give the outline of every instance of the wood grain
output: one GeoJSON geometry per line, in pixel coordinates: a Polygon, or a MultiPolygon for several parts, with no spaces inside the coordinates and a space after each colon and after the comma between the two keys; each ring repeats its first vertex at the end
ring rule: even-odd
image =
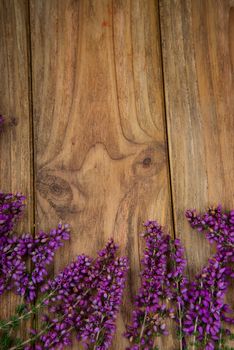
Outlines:
{"type": "Polygon", "coordinates": [[[124,329],[124,324],[129,320],[133,297],[138,288],[139,258],[141,247],[138,234],[142,229],[142,222],[148,218],[158,218],[172,230],[170,194],[165,131],[161,63],[160,55],[158,13],[155,1],[125,1],[117,0],[112,3],[110,0],[89,1],[70,1],[43,0],[30,2],[31,21],[33,106],[35,141],[36,192],[37,196],[36,223],[47,229],[61,220],[71,223],[73,230],[71,243],[62,250],[56,260],[55,267],[56,272],[78,254],[84,252],[93,255],[112,235],[120,245],[120,251],[128,254],[131,264],[125,301],[119,318],[118,333],[114,341],[113,349],[124,349],[126,344],[121,335],[124,329]]]}
{"type": "Polygon", "coordinates": [[[160,3],[160,18],[161,22],[165,91],[169,147],[176,234],[180,236],[186,247],[190,273],[193,275],[204,264],[211,253],[209,246],[205,239],[190,229],[184,217],[184,209],[195,207],[202,211],[208,206],[222,203],[225,208],[234,208],[234,190],[233,186],[234,170],[234,139],[233,135],[234,123],[234,78],[233,63],[234,21],[233,10],[234,2],[225,0],[220,1],[212,0],[203,1],[163,0],[160,3]]]}
{"type": "MultiPolygon", "coordinates": [[[[17,1],[11,0],[2,0],[0,3],[0,46],[1,50],[0,61],[0,113],[5,116],[5,124],[4,129],[0,136],[0,190],[7,192],[21,192],[27,196],[27,207],[23,222],[17,227],[20,232],[33,230],[33,185],[31,147],[31,127],[29,98],[30,94],[29,79],[28,38],[28,19],[27,2],[22,0],[17,1]]],[[[0,319],[8,317],[14,313],[16,305],[20,300],[10,293],[1,298],[1,308],[0,319]]]]}

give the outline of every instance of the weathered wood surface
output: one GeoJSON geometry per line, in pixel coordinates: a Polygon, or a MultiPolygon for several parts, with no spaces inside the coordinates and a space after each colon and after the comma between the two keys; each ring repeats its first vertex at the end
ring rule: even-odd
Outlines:
{"type": "MultiPolygon", "coordinates": [[[[234,142],[233,132],[234,122],[233,72],[234,64],[234,1],[222,0],[162,0],[158,2],[154,0],[28,0],[0,0],[0,78],[0,112],[10,117],[0,141],[0,189],[25,192],[27,196],[28,209],[23,228],[33,231],[34,211],[36,228],[50,229],[60,221],[72,223],[72,239],[57,255],[54,267],[56,273],[80,253],[95,254],[112,235],[120,245],[120,251],[129,255],[131,267],[124,302],[118,322],[118,333],[113,342],[113,350],[123,350],[126,344],[121,335],[130,316],[133,298],[139,284],[139,261],[142,249],[140,235],[142,222],[149,218],[157,218],[181,239],[185,245],[189,262],[189,271],[192,276],[204,263],[212,252],[204,239],[191,231],[184,217],[185,208],[194,207],[203,210],[206,206],[222,202],[227,209],[234,206],[233,178],[234,142]],[[34,177],[35,175],[35,206],[33,206],[34,177]],[[31,111],[34,122],[31,126],[31,111]]],[[[1,304],[1,318],[13,312],[17,299],[11,297],[1,304]]],[[[159,349],[177,350],[176,341],[166,337],[159,349]]]]}
{"type": "MultiPolygon", "coordinates": [[[[27,197],[27,207],[25,213],[25,218],[18,228],[19,232],[28,231],[33,231],[33,184],[32,163],[31,150],[32,152],[31,137],[30,98],[30,82],[29,78],[30,70],[28,56],[28,23],[27,2],[22,0],[16,1],[7,1],[0,1],[0,48],[1,52],[0,57],[0,113],[5,116],[6,122],[3,131],[0,136],[0,190],[8,192],[19,192],[24,193],[27,197]]],[[[13,294],[1,296],[0,308],[1,318],[9,317],[15,310],[16,305],[20,302],[13,294]]]]}

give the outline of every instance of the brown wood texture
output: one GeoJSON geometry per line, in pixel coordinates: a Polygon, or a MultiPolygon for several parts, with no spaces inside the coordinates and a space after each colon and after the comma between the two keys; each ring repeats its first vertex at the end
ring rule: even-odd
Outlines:
{"type": "Polygon", "coordinates": [[[129,320],[133,298],[139,283],[139,273],[140,243],[139,234],[142,230],[142,223],[147,217],[158,218],[172,230],[170,194],[165,131],[158,11],[155,1],[113,1],[108,0],[90,1],[69,1],[44,0],[30,2],[31,22],[34,131],[36,182],[36,225],[47,229],[61,220],[72,224],[72,234],[71,243],[61,250],[55,261],[55,271],[59,271],[68,262],[79,253],[95,254],[111,236],[120,244],[121,250],[129,255],[131,267],[125,300],[118,323],[118,333],[113,343],[113,349],[124,349],[127,342],[121,337],[125,323],[129,320]]]}
{"type": "MultiPolygon", "coordinates": [[[[33,230],[33,184],[32,177],[31,136],[30,99],[29,68],[28,53],[28,19],[27,2],[22,0],[17,1],[0,1],[0,46],[1,50],[0,59],[0,113],[4,115],[5,119],[5,124],[4,129],[0,136],[0,187],[2,191],[9,192],[21,192],[27,196],[27,206],[24,219],[18,226],[18,231],[20,232],[33,230]]],[[[0,315],[0,319],[8,317],[15,311],[16,306],[20,300],[10,293],[1,297],[0,315]]]]}
{"type": "Polygon", "coordinates": [[[160,14],[162,37],[163,59],[165,85],[166,111],[168,127],[168,138],[172,179],[173,203],[175,214],[175,223],[176,233],[184,240],[192,272],[207,260],[209,249],[203,237],[191,232],[184,218],[184,209],[195,207],[203,211],[207,206],[222,203],[227,209],[234,206],[234,190],[233,185],[234,169],[233,165],[234,155],[234,101],[233,58],[233,10],[234,2],[213,0],[205,1],[164,1],[160,3],[160,14]]]}

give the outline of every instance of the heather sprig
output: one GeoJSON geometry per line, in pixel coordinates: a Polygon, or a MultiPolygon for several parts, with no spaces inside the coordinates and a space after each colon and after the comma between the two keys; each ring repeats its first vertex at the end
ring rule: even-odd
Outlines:
{"type": "Polygon", "coordinates": [[[0,321],[0,332],[11,332],[11,330],[17,328],[21,322],[28,319],[34,315],[38,314],[42,308],[46,307],[46,301],[48,301],[52,296],[55,292],[53,289],[52,291],[48,293],[44,293],[42,297],[38,298],[35,304],[31,304],[25,303],[17,305],[14,315],[9,318],[11,319],[0,321]]]}
{"type": "Polygon", "coordinates": [[[203,214],[198,214],[195,209],[186,211],[186,216],[192,228],[196,228],[198,232],[204,233],[209,242],[211,243],[215,242],[217,245],[217,251],[224,251],[229,257],[230,261],[234,262],[234,210],[226,211],[223,210],[221,205],[218,206],[213,208],[209,208],[208,211],[203,214]]]}
{"type": "Polygon", "coordinates": [[[0,192],[0,238],[3,236],[8,235],[11,233],[15,225],[19,219],[21,217],[25,207],[24,200],[25,202],[25,197],[19,193],[15,194],[7,193],[0,192]]]}
{"type": "Polygon", "coordinates": [[[105,274],[101,274],[99,280],[97,294],[91,298],[91,303],[88,312],[88,317],[84,325],[81,329],[81,335],[82,341],[85,345],[85,348],[96,350],[107,350],[111,344],[112,339],[116,329],[116,317],[119,310],[122,299],[123,292],[126,279],[126,274],[128,267],[128,260],[124,257],[115,259],[111,264],[107,266],[105,274]]]}
{"type": "MultiPolygon", "coordinates": [[[[216,349],[226,349],[226,342],[230,335],[230,331],[223,324],[234,324],[234,319],[226,315],[226,313],[233,313],[231,307],[223,302],[226,294],[230,279],[234,277],[234,273],[231,265],[234,261],[234,210],[226,211],[225,212],[220,205],[216,207],[210,208],[204,214],[198,214],[195,209],[186,211],[186,216],[192,228],[196,228],[198,232],[204,233],[206,237],[211,244],[215,242],[217,251],[213,258],[209,260],[208,265],[203,270],[201,274],[196,276],[195,282],[192,282],[190,288],[191,296],[196,288],[196,295],[199,295],[197,307],[200,313],[207,311],[201,320],[200,314],[197,314],[195,320],[195,327],[193,339],[194,349],[196,343],[201,344],[208,350],[216,349]],[[206,311],[202,303],[204,298],[208,299],[208,303],[205,299],[206,311]],[[214,312],[216,306],[218,311],[214,312]],[[206,322],[206,324],[202,324],[202,321],[206,322]],[[215,314],[215,320],[212,318],[215,314]],[[204,291],[206,289],[206,295],[204,291]]],[[[194,325],[190,324],[190,331],[194,325]]]]}
{"type": "Polygon", "coordinates": [[[47,274],[46,266],[53,261],[54,253],[59,247],[63,245],[63,241],[69,239],[69,234],[70,230],[68,225],[63,225],[59,224],[57,229],[53,229],[48,233],[41,231],[38,234],[35,238],[29,234],[24,234],[19,237],[15,235],[11,236],[5,235],[0,238],[0,294],[2,294],[8,290],[12,290],[17,294],[23,296],[28,302],[32,302],[36,298],[38,286],[45,281],[43,280],[47,274]],[[32,263],[32,271],[29,272],[27,268],[27,261],[30,259],[32,263]]]}
{"type": "Polygon", "coordinates": [[[146,349],[152,349],[156,337],[167,334],[165,319],[168,317],[174,318],[174,313],[172,309],[167,307],[167,301],[172,297],[168,274],[168,258],[170,254],[170,235],[164,235],[162,228],[156,221],[148,221],[145,225],[145,231],[143,235],[146,242],[146,247],[142,261],[141,286],[135,300],[135,308],[133,312],[131,325],[128,325],[125,335],[129,340],[131,345],[129,349],[135,350],[146,349]]]}
{"type": "Polygon", "coordinates": [[[116,257],[117,247],[111,239],[104,249],[100,251],[96,260],[84,255],[78,256],[76,260],[68,266],[53,279],[48,281],[41,289],[43,296],[42,300],[30,308],[27,304],[18,316],[14,315],[11,319],[6,322],[2,323],[2,331],[5,333],[14,327],[15,322],[19,322],[46,308],[49,312],[44,315],[41,329],[37,331],[32,330],[29,338],[23,341],[19,339],[6,349],[14,350],[25,349],[60,349],[71,344],[72,333],[75,332],[78,340],[82,342],[85,348],[100,350],[108,349],[115,331],[115,324],[116,316],[120,306],[128,267],[127,259],[123,257],[116,257]]]}
{"type": "Polygon", "coordinates": [[[188,294],[187,296],[188,288],[188,279],[185,274],[186,260],[184,256],[184,249],[179,239],[170,239],[170,251],[169,262],[171,266],[170,270],[167,275],[168,279],[168,285],[170,286],[171,294],[171,301],[175,307],[176,311],[176,315],[174,319],[177,324],[177,332],[180,346],[180,350],[184,349],[186,345],[185,336],[183,328],[183,321],[185,309],[186,302],[188,301],[188,294]]]}
{"type": "Polygon", "coordinates": [[[224,339],[226,335],[229,335],[229,330],[224,327],[225,323],[233,324],[233,319],[226,317],[226,312],[231,311],[229,307],[225,302],[224,299],[229,283],[230,274],[231,272],[228,266],[228,257],[218,251],[209,261],[207,265],[203,268],[201,273],[196,276],[194,281],[191,282],[188,289],[188,301],[186,304],[183,326],[183,330],[185,334],[192,337],[192,349],[201,348],[208,350],[215,350],[220,341],[220,335],[224,339]]]}

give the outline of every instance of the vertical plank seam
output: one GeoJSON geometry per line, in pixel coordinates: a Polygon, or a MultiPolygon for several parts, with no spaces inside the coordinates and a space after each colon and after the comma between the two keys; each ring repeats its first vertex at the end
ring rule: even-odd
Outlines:
{"type": "Polygon", "coordinates": [[[176,236],[175,215],[175,209],[173,192],[172,171],[172,167],[170,151],[169,130],[169,128],[167,120],[167,107],[166,98],[165,79],[165,75],[164,77],[165,70],[163,57],[162,38],[162,28],[161,19],[160,2],[161,0],[157,0],[159,26],[159,38],[160,54],[161,64],[162,82],[163,98],[162,96],[163,104],[163,111],[164,111],[163,115],[165,134],[167,150],[167,162],[168,166],[169,184],[169,189],[171,204],[171,211],[172,219],[173,231],[174,239],[176,236]]]}
{"type": "Polygon", "coordinates": [[[30,154],[31,170],[31,174],[32,198],[32,214],[33,226],[32,231],[34,236],[35,234],[35,194],[36,196],[35,189],[35,167],[34,136],[33,110],[33,96],[32,75],[32,56],[31,35],[31,27],[30,6],[30,0],[27,0],[27,4],[28,8],[27,10],[28,18],[27,24],[28,22],[28,33],[27,37],[28,41],[28,87],[29,110],[30,132],[30,142],[31,150],[30,154]]]}
{"type": "MultiPolygon", "coordinates": [[[[27,0],[27,13],[28,21],[27,19],[28,27],[27,39],[28,41],[28,91],[29,109],[30,137],[30,147],[31,151],[30,154],[31,172],[30,176],[31,184],[30,184],[32,189],[31,193],[32,201],[32,234],[35,238],[35,220],[36,216],[35,213],[36,209],[35,204],[36,200],[35,177],[35,163],[34,140],[34,133],[33,110],[33,90],[32,77],[33,73],[32,66],[32,58],[31,25],[30,2],[30,0],[27,0]]],[[[32,319],[32,323],[33,328],[36,328],[36,315],[34,315],[32,319]]],[[[30,265],[30,269],[32,270],[32,265],[30,265]]],[[[36,302],[35,300],[34,306],[36,302]]]]}

